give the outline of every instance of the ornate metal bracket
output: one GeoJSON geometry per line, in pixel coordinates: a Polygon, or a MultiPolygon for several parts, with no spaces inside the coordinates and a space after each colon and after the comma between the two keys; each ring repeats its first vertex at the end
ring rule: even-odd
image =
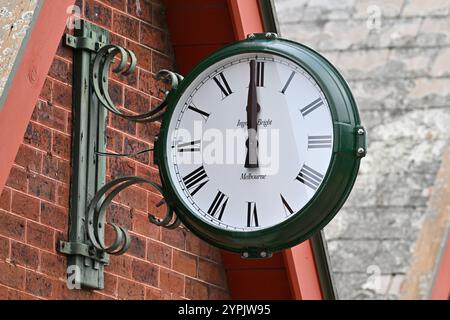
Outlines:
{"type": "MultiPolygon", "coordinates": [[[[104,289],[103,267],[109,262],[109,255],[117,255],[125,253],[130,245],[130,237],[126,229],[115,224],[106,222],[106,209],[117,194],[129,186],[137,184],[148,184],[162,194],[161,186],[145,178],[133,176],[121,177],[105,184],[106,167],[105,156],[132,156],[153,150],[143,150],[135,154],[113,154],[105,152],[106,146],[106,120],[108,111],[132,121],[141,122],[150,122],[160,120],[167,106],[167,98],[171,90],[175,90],[184,77],[167,70],[160,71],[156,76],[156,80],[165,80],[171,85],[171,89],[165,92],[165,97],[159,105],[144,114],[125,114],[115,106],[108,92],[108,87],[110,67],[117,61],[117,66],[111,71],[127,76],[134,72],[137,62],[135,54],[129,50],[109,43],[109,35],[107,31],[85,21],[81,21],[81,27],[75,30],[74,36],[66,34],[66,45],[74,48],[73,77],[73,143],[71,196],[69,230],[69,241],[60,241],[60,252],[69,255],[68,272],[75,288],[104,289]],[[107,245],[104,238],[106,227],[109,223],[115,234],[111,244],[107,245]]],[[[166,215],[162,220],[149,213],[149,222],[171,229],[178,227],[181,223],[168,205],[166,215]]],[[[162,200],[157,206],[164,204],[162,200]]]]}

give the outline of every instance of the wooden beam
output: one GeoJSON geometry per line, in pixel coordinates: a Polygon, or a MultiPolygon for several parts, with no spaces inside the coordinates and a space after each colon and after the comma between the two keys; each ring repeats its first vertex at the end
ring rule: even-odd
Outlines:
{"type": "Polygon", "coordinates": [[[20,60],[14,77],[11,81],[5,100],[3,107],[0,112],[0,193],[5,184],[19,147],[23,140],[24,134],[32,114],[35,105],[45,80],[65,27],[68,15],[66,12],[68,7],[74,4],[75,0],[61,0],[57,1],[49,0],[44,0],[33,27],[27,43],[20,60]]]}

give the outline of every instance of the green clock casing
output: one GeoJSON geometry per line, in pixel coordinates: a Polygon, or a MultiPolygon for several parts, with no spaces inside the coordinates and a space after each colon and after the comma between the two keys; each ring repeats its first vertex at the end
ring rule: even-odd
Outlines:
{"type": "MultiPolygon", "coordinates": [[[[350,193],[358,173],[360,159],[366,155],[365,130],[361,125],[356,103],[346,82],[334,66],[314,50],[295,42],[279,38],[273,33],[250,35],[247,39],[229,45],[212,54],[196,66],[174,91],[167,96],[168,106],[163,118],[159,135],[155,143],[154,158],[159,168],[165,202],[173,208],[184,225],[200,238],[217,247],[240,254],[249,258],[262,258],[270,256],[274,252],[294,246],[306,240],[326,225],[340,209],[350,193]],[[191,119],[197,117],[199,121],[208,121],[224,131],[229,119],[240,121],[248,103],[246,93],[249,88],[258,86],[259,108],[276,121],[283,137],[298,146],[299,150],[280,152],[280,158],[293,160],[281,161],[280,174],[275,173],[273,180],[248,182],[248,189],[244,188],[244,182],[236,180],[236,188],[233,188],[232,173],[241,167],[199,166],[188,167],[177,163],[177,153],[184,151],[201,152],[200,139],[182,143],[172,137],[183,124],[191,129],[191,119]],[[257,210],[256,200],[242,201],[247,190],[250,198],[253,189],[268,190],[291,184],[286,191],[273,190],[273,198],[269,194],[252,197],[269,201],[257,210]],[[241,76],[250,70],[250,80],[254,71],[256,84],[241,76]],[[196,98],[210,109],[192,107],[196,98]],[[298,90],[287,89],[295,75],[298,90]],[[299,161],[297,174],[288,167],[299,161]],[[316,162],[323,163],[321,171],[312,168],[316,162]],[[287,127],[295,129],[292,134],[282,132],[287,127]],[[274,208],[288,208],[286,217],[279,210],[274,208]],[[257,68],[247,68],[253,59],[257,68]],[[208,176],[215,177],[223,175],[211,183],[208,176]],[[208,191],[199,190],[209,182],[208,191]],[[215,111],[219,114],[215,117],[206,118],[215,111]],[[318,99],[303,100],[316,94],[318,99]],[[311,157],[304,157],[305,150],[311,153],[311,157]],[[280,200],[277,205],[274,200],[279,195],[280,200]],[[233,189],[239,190],[232,197],[233,189]],[[203,96],[195,95],[203,90],[203,96]],[[294,197],[292,192],[297,192],[298,198],[294,197]],[[289,112],[282,109],[285,104],[289,112]],[[290,194],[287,202],[285,194],[290,194]],[[242,227],[237,221],[242,219],[242,227]]],[[[245,174],[260,173],[261,169],[247,169],[241,166],[245,174]]]]}

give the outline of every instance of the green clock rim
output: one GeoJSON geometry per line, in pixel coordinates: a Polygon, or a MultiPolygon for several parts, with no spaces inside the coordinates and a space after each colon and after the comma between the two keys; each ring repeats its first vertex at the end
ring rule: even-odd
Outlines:
{"type": "Polygon", "coordinates": [[[265,39],[245,40],[234,43],[217,51],[205,59],[195,67],[181,83],[178,89],[172,92],[168,98],[168,107],[162,120],[159,138],[155,147],[155,161],[158,165],[163,186],[163,195],[169,205],[173,207],[177,215],[187,228],[199,237],[217,247],[230,251],[242,253],[251,251],[255,252],[273,252],[293,246],[307,239],[326,225],[334,217],[349,195],[357,176],[360,159],[356,154],[357,149],[355,135],[356,128],[361,124],[355,100],[347,84],[335,67],[322,56],[313,50],[303,45],[285,39],[277,38],[269,40],[265,39]],[[210,66],[226,58],[236,55],[246,53],[267,53],[277,55],[285,58],[300,66],[310,74],[319,86],[327,100],[332,117],[334,130],[333,151],[329,167],[319,188],[315,194],[301,210],[295,213],[293,217],[277,225],[261,230],[247,231],[235,231],[214,227],[195,215],[182,201],[170,177],[166,152],[168,129],[172,115],[179,100],[185,91],[198,76],[210,66]],[[340,183],[345,182],[343,188],[335,185],[340,183]],[[320,217],[316,218],[312,217],[315,212],[320,217]],[[335,181],[336,176],[340,176],[339,181],[335,181]],[[330,191],[330,183],[334,184],[330,191]],[[321,208],[316,208],[319,202],[321,208]]]}

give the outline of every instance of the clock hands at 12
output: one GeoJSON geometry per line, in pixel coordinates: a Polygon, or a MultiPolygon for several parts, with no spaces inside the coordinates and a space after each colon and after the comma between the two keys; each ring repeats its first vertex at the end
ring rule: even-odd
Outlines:
{"type": "Polygon", "coordinates": [[[258,161],[257,149],[258,147],[257,132],[257,128],[258,114],[261,108],[260,107],[257,100],[257,94],[256,89],[257,85],[256,80],[256,60],[250,60],[250,79],[248,95],[247,106],[246,110],[247,112],[247,118],[248,138],[246,142],[247,154],[245,164],[245,168],[259,168],[258,161]]]}

